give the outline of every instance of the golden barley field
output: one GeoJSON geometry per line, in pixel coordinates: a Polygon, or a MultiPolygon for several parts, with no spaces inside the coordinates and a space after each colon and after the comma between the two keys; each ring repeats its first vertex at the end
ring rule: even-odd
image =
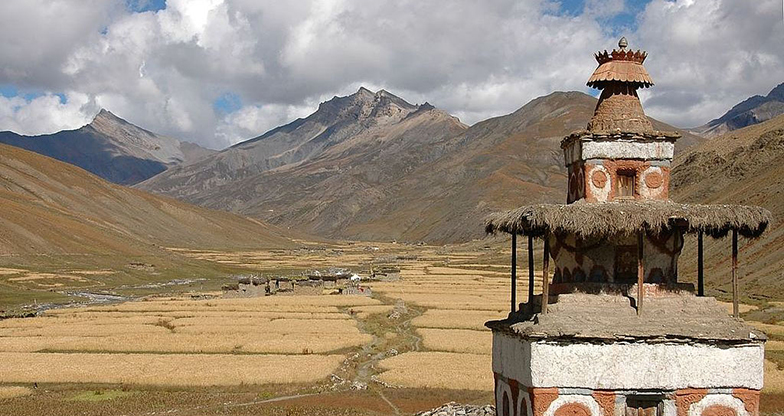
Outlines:
{"type": "MultiPolygon", "coordinates": [[[[342,267],[367,276],[371,270],[395,270],[369,283],[374,296],[272,296],[253,298],[200,298],[200,292],[148,296],[132,302],[54,309],[34,318],[0,320],[0,399],[17,400],[41,394],[28,388],[30,383],[96,384],[188,388],[292,384],[331,386],[335,374],[351,379],[361,373],[356,368],[368,369],[363,380],[378,388],[454,390],[456,401],[467,391],[492,397],[491,333],[484,325],[486,321],[505,318],[510,308],[508,249],[498,247],[419,247],[381,243],[371,246],[347,244],[285,252],[264,251],[226,252],[171,249],[194,259],[237,265],[256,272],[342,267]]],[[[768,343],[764,393],[784,396],[784,323],[767,315],[750,322],[772,337],[768,343]]],[[[0,276],[33,287],[71,281],[76,285],[110,275],[112,270],[69,270],[44,276],[24,269],[0,269],[0,276]]],[[[528,290],[525,270],[521,268],[517,291],[518,302],[525,302],[528,290]]],[[[742,314],[754,314],[759,305],[741,305],[742,314]]],[[[535,279],[535,293],[541,292],[541,274],[535,279]]]]}
{"type": "Polygon", "coordinates": [[[341,355],[234,355],[212,354],[137,354],[77,353],[4,353],[0,354],[0,370],[4,379],[16,383],[92,383],[137,384],[152,386],[226,386],[244,384],[292,383],[315,382],[328,376],[345,358],[341,355]]]}
{"type": "Polygon", "coordinates": [[[373,337],[360,331],[348,311],[352,308],[376,308],[380,311],[390,308],[377,300],[363,297],[300,296],[294,297],[264,297],[248,299],[215,299],[194,301],[187,298],[166,298],[104,306],[53,310],[37,318],[0,320],[0,383],[46,382],[111,383],[185,386],[315,382],[326,378],[346,357],[336,351],[358,347],[370,342],[373,337]]]}
{"type": "Polygon", "coordinates": [[[411,352],[383,360],[380,364],[381,369],[385,371],[378,377],[385,382],[394,385],[419,388],[438,388],[492,391],[493,387],[493,377],[491,369],[491,356],[486,354],[476,354],[441,352],[411,352]]]}

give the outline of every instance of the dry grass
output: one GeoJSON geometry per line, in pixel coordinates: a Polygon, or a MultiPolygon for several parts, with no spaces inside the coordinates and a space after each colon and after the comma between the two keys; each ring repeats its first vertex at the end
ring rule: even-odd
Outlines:
{"type": "Polygon", "coordinates": [[[391,293],[386,294],[426,308],[443,309],[477,310],[488,311],[497,311],[507,307],[508,301],[504,295],[489,295],[485,296],[464,294],[462,295],[452,295],[440,293],[436,294],[416,293],[412,294],[402,293],[395,294],[391,293]]]}
{"type": "Polygon", "coordinates": [[[0,337],[0,351],[13,352],[73,351],[94,352],[207,353],[265,353],[298,354],[304,351],[315,353],[324,353],[345,348],[359,346],[371,341],[372,337],[355,329],[353,333],[327,333],[305,332],[277,333],[266,334],[255,331],[244,332],[238,331],[183,333],[173,333],[162,328],[164,332],[103,336],[98,337],[82,336],[12,337],[0,337]]]}
{"type": "Polygon", "coordinates": [[[499,310],[482,310],[478,311],[464,310],[440,309],[430,309],[420,316],[412,320],[412,324],[421,328],[467,329],[480,330],[488,330],[484,325],[486,321],[506,318],[509,309],[499,310]]]}
{"type": "Polygon", "coordinates": [[[769,360],[765,360],[764,369],[764,386],[763,391],[766,393],[784,393],[784,370],[780,369],[777,364],[769,360]]]}
{"type": "Polygon", "coordinates": [[[784,341],[768,340],[765,344],[765,350],[774,351],[784,351],[784,341]]]}
{"type": "Polygon", "coordinates": [[[27,396],[32,394],[33,390],[27,387],[19,386],[0,386],[0,399],[9,399],[19,397],[27,396]]]}
{"type": "MultiPolygon", "coordinates": [[[[104,324],[112,324],[116,322],[139,323],[155,322],[159,318],[169,319],[182,318],[241,318],[270,320],[275,319],[331,319],[346,320],[352,318],[335,308],[329,308],[329,312],[319,312],[301,311],[297,312],[285,311],[271,311],[267,310],[255,311],[200,311],[196,310],[132,312],[107,311],[103,312],[96,311],[78,312],[71,314],[54,314],[50,311],[40,319],[54,318],[73,322],[87,322],[99,325],[104,324]]],[[[0,321],[0,328],[7,324],[12,325],[20,325],[17,323],[10,324],[17,321],[0,321]]]]}
{"type": "Polygon", "coordinates": [[[370,335],[361,333],[347,312],[341,312],[341,308],[355,308],[368,314],[392,308],[377,300],[361,297],[337,296],[299,296],[295,297],[270,297],[247,299],[223,299],[196,301],[185,298],[170,298],[113,305],[51,311],[42,317],[27,319],[13,319],[0,322],[0,351],[13,352],[66,352],[203,353],[274,353],[283,354],[324,353],[362,345],[373,340],[370,335]]]}
{"type": "Polygon", "coordinates": [[[461,353],[433,352],[410,352],[383,360],[379,363],[379,367],[385,371],[378,377],[384,382],[403,387],[424,388],[437,388],[493,391],[493,377],[491,367],[491,356],[461,353]]]}
{"type": "Polygon", "coordinates": [[[426,267],[428,274],[435,275],[447,275],[454,276],[458,275],[477,276],[499,275],[504,276],[508,275],[508,272],[489,271],[485,271],[479,272],[476,270],[463,268],[451,267],[426,267]]]}
{"type": "MultiPolygon", "coordinates": [[[[358,296],[270,296],[266,297],[243,299],[223,299],[195,301],[175,298],[166,300],[155,300],[123,303],[118,305],[85,308],[80,311],[107,312],[157,312],[180,311],[212,311],[235,312],[249,312],[269,310],[277,312],[284,311],[296,312],[306,310],[310,312],[339,312],[338,308],[355,306],[380,305],[380,301],[371,298],[358,296]]],[[[61,313],[67,314],[73,311],[52,311],[56,314],[61,313]]]]}
{"type": "Polygon", "coordinates": [[[44,273],[26,273],[25,275],[6,279],[10,282],[18,282],[38,280],[65,279],[80,281],[86,281],[85,277],[79,276],[62,274],[44,273]]]}
{"type": "Polygon", "coordinates": [[[367,319],[370,315],[379,314],[388,314],[394,309],[394,305],[372,305],[370,306],[366,306],[354,307],[350,310],[360,319],[367,319]]]}
{"type": "Polygon", "coordinates": [[[209,318],[187,318],[177,319],[172,322],[176,332],[182,332],[199,333],[199,329],[204,329],[216,327],[226,327],[225,332],[231,332],[237,327],[253,327],[258,334],[270,333],[324,333],[347,334],[357,333],[358,331],[353,321],[332,319],[319,320],[289,319],[281,319],[271,320],[263,318],[223,317],[211,317],[209,318]]]}
{"type": "Polygon", "coordinates": [[[106,325],[78,324],[69,324],[54,322],[49,323],[51,324],[41,327],[37,326],[10,328],[0,329],[0,340],[7,337],[46,337],[69,336],[92,337],[101,337],[126,334],[139,334],[162,333],[169,332],[164,328],[150,324],[128,324],[106,325]]]}
{"type": "Polygon", "coordinates": [[[172,355],[138,354],[72,354],[0,353],[0,381],[16,383],[62,383],[66,382],[85,383],[101,383],[170,386],[222,386],[277,383],[310,383],[326,378],[345,358],[341,355],[195,355],[188,354],[172,355]]]}
{"type": "MultiPolygon", "coordinates": [[[[739,304],[739,313],[743,314],[744,313],[754,310],[758,309],[758,307],[753,305],[743,304],[739,304]]],[[[718,302],[722,305],[727,309],[727,313],[731,315],[733,312],[733,304],[730,302],[718,302]]]]}
{"type": "Polygon", "coordinates": [[[784,337],[784,326],[772,324],[767,324],[755,321],[746,321],[750,324],[756,328],[764,332],[770,336],[775,336],[784,337]]]}
{"type": "Polygon", "coordinates": [[[421,328],[417,330],[422,336],[424,347],[430,350],[452,352],[476,354],[491,354],[492,350],[492,333],[489,331],[479,331],[459,329],[423,329],[421,328]]]}

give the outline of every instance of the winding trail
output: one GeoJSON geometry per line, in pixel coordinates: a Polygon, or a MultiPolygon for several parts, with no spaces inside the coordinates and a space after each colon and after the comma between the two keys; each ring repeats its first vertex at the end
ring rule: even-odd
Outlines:
{"type": "Polygon", "coordinates": [[[357,369],[353,381],[367,386],[389,405],[396,415],[400,415],[401,411],[384,393],[384,388],[375,378],[379,373],[375,366],[380,361],[390,356],[390,352],[393,348],[398,354],[413,351],[419,351],[421,344],[421,339],[416,333],[410,321],[423,314],[423,309],[411,306],[398,299],[382,298],[380,300],[386,304],[394,303],[394,310],[384,318],[375,317],[379,322],[394,324],[390,327],[384,325],[376,326],[374,331],[369,323],[354,316],[359,330],[372,336],[372,341],[364,346],[358,358],[357,369]],[[393,331],[401,341],[387,340],[384,336],[388,329],[393,331]],[[394,321],[403,317],[402,321],[394,321]],[[393,318],[397,314],[399,318],[393,318]]]}

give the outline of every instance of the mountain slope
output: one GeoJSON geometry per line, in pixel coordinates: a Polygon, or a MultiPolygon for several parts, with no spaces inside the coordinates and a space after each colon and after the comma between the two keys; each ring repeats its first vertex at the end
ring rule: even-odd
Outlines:
{"type": "Polygon", "coordinates": [[[736,105],[720,118],[711,121],[705,125],[691,130],[696,133],[706,137],[714,137],[738,129],[766,121],[784,113],[784,82],[776,87],[766,96],[755,95],[736,105]]]}
{"type": "MultiPolygon", "coordinates": [[[[572,131],[585,128],[595,108],[596,99],[579,92],[555,93],[535,100],[513,113],[481,122],[468,128],[446,113],[429,105],[415,107],[384,91],[374,94],[362,89],[352,96],[336,98],[321,105],[315,113],[196,163],[170,169],[138,186],[213,208],[229,210],[325,237],[375,240],[400,239],[411,241],[456,242],[482,236],[481,219],[489,212],[534,202],[561,201],[565,198],[565,174],[560,147],[561,138],[572,131]]],[[[701,140],[686,133],[680,148],[701,140]]],[[[657,130],[674,130],[671,126],[654,121],[657,130]]]]}
{"type": "Polygon", "coordinates": [[[24,136],[8,131],[0,132],[0,143],[16,146],[78,166],[112,182],[123,184],[132,184],[142,181],[175,165],[194,161],[215,152],[194,144],[182,142],[172,138],[158,135],[138,127],[105,110],[101,110],[91,123],[79,129],[58,132],[53,134],[36,136],[24,136]]]}
{"type": "Polygon", "coordinates": [[[192,206],[179,201],[112,184],[77,167],[12,146],[0,145],[0,255],[40,254],[118,254],[139,255],[163,251],[160,246],[199,248],[288,247],[293,244],[274,227],[229,213],[192,206]]]}
{"type": "MultiPolygon", "coordinates": [[[[780,162],[784,156],[784,114],[768,121],[731,132],[712,139],[678,157],[673,172],[671,198],[680,202],[757,204],[773,212],[774,222],[760,239],[752,241],[740,239],[740,266],[742,290],[746,294],[750,293],[761,299],[781,294],[780,276],[784,263],[781,244],[784,239],[784,229],[781,225],[781,220],[784,216],[784,167],[780,162]]],[[[720,290],[728,292],[730,277],[730,239],[711,241],[706,238],[706,278],[716,284],[720,290]]],[[[693,275],[696,262],[693,244],[687,243],[681,263],[686,273],[693,275]]]]}
{"type": "MultiPolygon", "coordinates": [[[[248,140],[195,163],[176,167],[141,184],[142,188],[193,201],[215,188],[264,172],[324,156],[341,152],[349,152],[379,145],[378,138],[387,136],[387,130],[400,133],[420,115],[435,110],[427,104],[415,106],[383,90],[374,93],[361,87],[356,93],[345,97],[336,97],[320,105],[317,111],[307,117],[274,129],[256,138],[248,140]]],[[[449,135],[452,129],[459,131],[467,128],[456,119],[441,112],[441,122],[449,135]]],[[[412,139],[423,143],[439,140],[423,136],[412,139]]],[[[395,142],[393,138],[386,142],[395,142]]]]}
{"type": "MultiPolygon", "coordinates": [[[[464,144],[430,165],[421,167],[392,186],[386,188],[387,198],[368,209],[368,216],[341,230],[341,235],[368,238],[380,236],[379,230],[393,233],[394,238],[446,242],[464,241],[483,236],[481,225],[483,218],[491,212],[515,208],[522,205],[543,202],[563,202],[566,197],[566,174],[560,142],[563,137],[573,131],[585,128],[596,106],[596,99],[580,92],[557,92],[537,98],[511,114],[480,122],[468,129],[460,140],[464,144]],[[389,203],[397,200],[406,201],[406,205],[389,203]]],[[[701,140],[687,132],[680,143],[682,149],[701,140]]],[[[677,130],[671,126],[652,119],[655,128],[659,130],[677,130]]]]}

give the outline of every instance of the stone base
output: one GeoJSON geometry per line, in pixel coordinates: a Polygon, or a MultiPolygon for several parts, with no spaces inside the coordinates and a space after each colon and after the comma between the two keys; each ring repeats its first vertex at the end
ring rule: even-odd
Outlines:
{"type": "Polygon", "coordinates": [[[527,339],[493,330],[493,364],[497,416],[627,416],[627,409],[634,409],[631,413],[662,416],[758,416],[759,394],[762,387],[764,354],[764,345],[760,342],[718,345],[708,341],[683,343],[669,342],[622,341],[614,342],[563,341],[543,339],[527,339]],[[641,413],[635,409],[647,409],[641,413]]]}
{"type": "MultiPolygon", "coordinates": [[[[523,385],[513,379],[508,379],[495,372],[496,416],[627,416],[629,410],[643,406],[655,409],[655,413],[646,414],[666,416],[759,416],[759,390],[739,388],[731,389],[700,389],[686,388],[666,391],[634,390],[598,390],[567,388],[536,388],[523,385]]],[[[636,410],[632,410],[633,414],[637,414],[636,410]]]]}

